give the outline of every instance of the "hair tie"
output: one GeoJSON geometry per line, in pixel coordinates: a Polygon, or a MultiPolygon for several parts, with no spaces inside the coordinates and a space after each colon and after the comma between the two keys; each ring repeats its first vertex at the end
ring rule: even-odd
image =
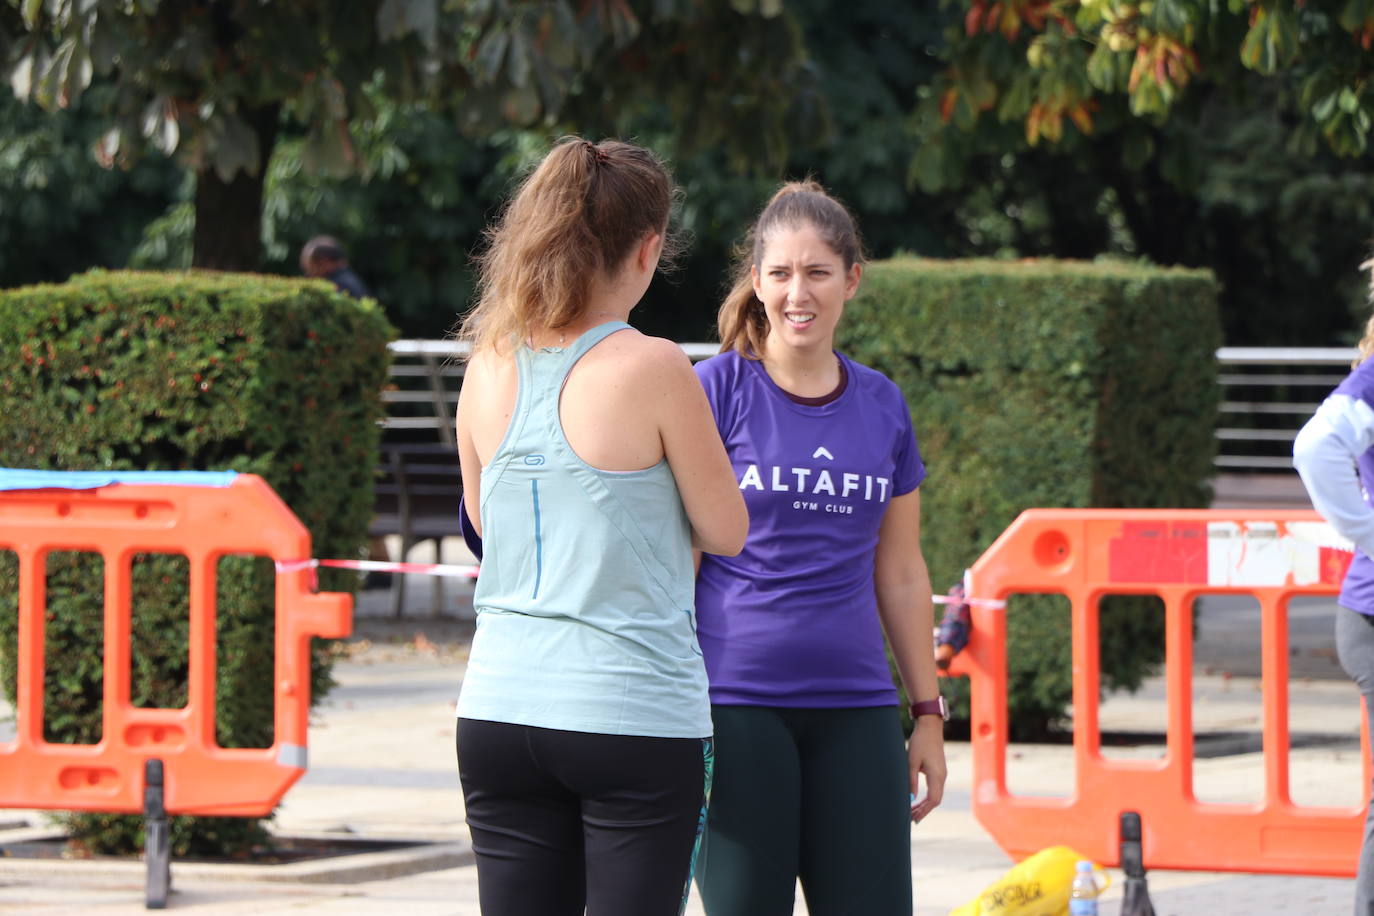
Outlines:
{"type": "Polygon", "coordinates": [[[585,147],[591,152],[594,157],[596,162],[604,164],[609,161],[609,155],[602,149],[592,142],[587,140],[583,140],[585,147]]]}

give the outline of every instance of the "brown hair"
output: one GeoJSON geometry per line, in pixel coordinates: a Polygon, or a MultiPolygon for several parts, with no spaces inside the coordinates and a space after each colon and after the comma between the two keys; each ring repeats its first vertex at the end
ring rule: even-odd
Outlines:
{"type": "Polygon", "coordinates": [[[721,353],[732,348],[746,358],[761,359],[769,327],[763,304],[754,293],[751,268],[759,268],[769,238],[779,229],[795,230],[807,226],[814,228],[831,250],[843,260],[846,271],[866,259],[853,215],[817,183],[809,180],[783,184],[762,211],[736,251],[736,267],[734,281],[718,312],[717,324],[721,342],[721,353]]]}
{"type": "MultiPolygon", "coordinates": [[[[1362,339],[1358,343],[1358,355],[1352,363],[1352,368],[1357,367],[1372,355],[1374,355],[1374,314],[1367,321],[1362,339]]],[[[1369,288],[1369,299],[1374,302],[1374,256],[1360,264],[1360,269],[1370,271],[1369,288]]]]}
{"type": "Polygon", "coordinates": [[[586,309],[593,282],[598,275],[614,275],[638,243],[651,233],[665,233],[663,262],[671,262],[677,243],[667,237],[667,225],[677,191],[664,165],[650,150],[610,139],[596,144],[570,135],[562,138],[520,185],[495,224],[486,231],[486,248],[476,256],[478,299],[461,324],[459,336],[472,342],[474,349],[502,349],[528,337],[536,329],[565,327],[577,320],[586,309]]]}

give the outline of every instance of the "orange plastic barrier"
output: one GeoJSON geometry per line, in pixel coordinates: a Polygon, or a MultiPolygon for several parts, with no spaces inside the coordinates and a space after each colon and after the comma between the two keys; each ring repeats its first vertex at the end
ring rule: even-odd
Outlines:
{"type": "Polygon", "coordinates": [[[309,532],[262,479],[241,474],[227,488],[126,484],[90,490],[17,490],[0,492],[0,548],[17,552],[19,565],[19,629],[16,740],[0,744],[0,806],[133,813],[143,812],[145,760],[163,760],[166,811],[177,814],[258,816],[268,814],[306,768],[311,637],[341,638],[351,631],[352,598],[345,593],[311,593],[311,570],[276,575],[275,698],[274,745],[261,749],[226,749],[215,744],[216,563],[225,554],[256,554],[282,561],[310,557],[309,532]],[[43,740],[45,565],[47,552],[56,550],[99,552],[105,563],[104,695],[102,740],[96,745],[51,744],[43,740]],[[130,574],[133,555],[146,552],[184,555],[190,566],[188,705],[179,709],[137,708],[130,704],[130,574]]]}
{"type": "MultiPolygon", "coordinates": [[[[1067,844],[1102,864],[1118,864],[1118,823],[1121,812],[1139,811],[1144,823],[1144,859],[1147,867],[1348,876],[1356,870],[1365,810],[1294,805],[1289,790],[1288,663],[1287,603],[1293,595],[1335,594],[1351,555],[1338,547],[1330,529],[1311,511],[1221,510],[1035,510],[1025,511],[970,569],[969,595],[1000,600],[1017,593],[1060,593],[1071,601],[1075,783],[1069,798],[1017,795],[1008,792],[1006,774],[1008,723],[1005,611],[973,606],[973,636],[950,673],[969,675],[972,689],[973,811],[1001,848],[1018,858],[1050,845],[1067,844]],[[1252,594],[1261,606],[1264,796],[1257,805],[1199,803],[1193,793],[1192,670],[1192,603],[1200,594],[1252,594]],[[1105,594],[1150,594],[1162,599],[1166,614],[1167,754],[1159,761],[1107,759],[1100,754],[1098,601],[1105,594]]],[[[1370,784],[1369,735],[1363,735],[1365,792],[1370,784]]]]}

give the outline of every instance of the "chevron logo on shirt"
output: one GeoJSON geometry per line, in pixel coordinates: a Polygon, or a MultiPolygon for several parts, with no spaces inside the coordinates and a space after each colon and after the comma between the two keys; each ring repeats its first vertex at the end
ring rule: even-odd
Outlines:
{"type": "Polygon", "coordinates": [[[812,458],[818,458],[823,457],[829,460],[834,460],[834,455],[827,449],[823,446],[816,448],[812,455],[812,458]]]}

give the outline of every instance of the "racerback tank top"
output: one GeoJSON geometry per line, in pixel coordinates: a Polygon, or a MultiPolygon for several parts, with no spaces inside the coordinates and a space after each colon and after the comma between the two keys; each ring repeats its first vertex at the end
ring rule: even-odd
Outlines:
{"type": "Polygon", "coordinates": [[[695,634],[694,579],[688,520],[666,459],[644,470],[621,472],[593,468],[575,454],[562,431],[558,397],[576,361],[607,336],[630,326],[616,321],[588,330],[567,348],[516,349],[519,392],[507,432],[481,476],[480,512],[483,525],[484,558],[474,597],[477,627],[458,705],[459,717],[592,733],[690,738],[712,734],[705,668],[695,634]]]}

